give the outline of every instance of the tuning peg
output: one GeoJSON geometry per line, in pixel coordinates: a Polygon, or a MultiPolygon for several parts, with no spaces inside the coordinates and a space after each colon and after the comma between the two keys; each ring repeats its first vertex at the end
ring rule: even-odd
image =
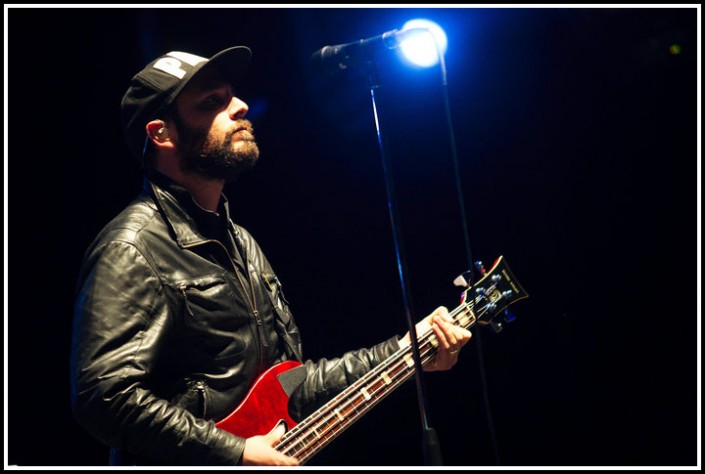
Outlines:
{"type": "Polygon", "coordinates": [[[454,279],[453,284],[458,287],[466,288],[470,286],[470,282],[472,279],[472,273],[469,269],[454,279]]]}
{"type": "Polygon", "coordinates": [[[500,333],[503,329],[503,323],[495,318],[489,321],[489,325],[491,326],[495,333],[500,333]]]}

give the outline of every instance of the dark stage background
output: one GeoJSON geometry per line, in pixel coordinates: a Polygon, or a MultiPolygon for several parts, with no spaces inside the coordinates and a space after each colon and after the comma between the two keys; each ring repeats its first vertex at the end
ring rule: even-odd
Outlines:
{"type": "MultiPolygon", "coordinates": [[[[517,319],[498,334],[480,328],[452,372],[426,374],[431,424],[438,432],[446,465],[506,466],[699,465],[697,251],[698,149],[697,9],[496,8],[168,9],[11,8],[7,12],[8,62],[8,233],[7,433],[9,437],[6,464],[28,466],[105,465],[108,452],[72,420],[69,403],[68,368],[74,285],[83,252],[100,228],[134,197],[140,184],[139,172],[123,143],[118,106],[131,77],[156,55],[177,49],[207,56],[238,43],[251,46],[255,57],[238,94],[249,103],[262,158],[254,171],[226,189],[238,221],[255,235],[278,273],[302,332],[306,357],[328,357],[405,332],[404,313],[367,78],[360,69],[332,77],[317,75],[309,65],[310,54],[322,46],[349,42],[398,28],[409,18],[426,17],[444,26],[449,38],[447,61],[449,93],[473,257],[487,264],[502,254],[532,297],[513,306],[517,319]],[[497,441],[495,454],[483,394],[480,357],[484,358],[486,386],[497,441]]],[[[382,86],[378,95],[398,192],[416,319],[440,306],[457,307],[459,292],[451,281],[468,266],[464,250],[438,69],[409,69],[392,55],[381,64],[382,86]]],[[[423,465],[416,392],[410,381],[315,457],[311,465],[423,465]]]]}

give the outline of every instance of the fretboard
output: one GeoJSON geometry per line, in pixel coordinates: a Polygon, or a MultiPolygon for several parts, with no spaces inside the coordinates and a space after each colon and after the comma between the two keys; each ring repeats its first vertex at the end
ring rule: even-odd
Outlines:
{"type": "MultiPolygon", "coordinates": [[[[287,455],[297,457],[300,464],[303,464],[355,422],[399,386],[414,376],[415,366],[412,347],[409,345],[402,348],[339,394],[284,435],[275,448],[287,455]]],[[[418,337],[420,362],[423,367],[435,357],[438,342],[433,331],[429,330],[418,337]]],[[[468,328],[475,324],[476,318],[472,310],[473,304],[463,303],[449,314],[457,325],[468,328]]]]}

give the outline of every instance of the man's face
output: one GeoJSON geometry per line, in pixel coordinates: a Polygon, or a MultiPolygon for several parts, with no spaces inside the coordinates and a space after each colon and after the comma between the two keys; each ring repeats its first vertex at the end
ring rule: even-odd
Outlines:
{"type": "Polygon", "coordinates": [[[215,70],[204,70],[179,94],[173,119],[177,127],[178,137],[178,147],[181,157],[182,171],[189,173],[196,173],[207,177],[229,181],[236,179],[241,173],[253,167],[259,156],[259,150],[255,141],[252,124],[244,118],[248,110],[247,105],[233,94],[231,87],[215,70]]]}

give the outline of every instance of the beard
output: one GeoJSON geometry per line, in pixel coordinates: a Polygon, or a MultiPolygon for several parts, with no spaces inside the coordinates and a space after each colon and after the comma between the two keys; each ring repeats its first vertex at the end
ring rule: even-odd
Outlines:
{"type": "Polygon", "coordinates": [[[231,182],[237,179],[240,175],[254,166],[259,156],[259,150],[254,138],[252,122],[243,119],[236,122],[231,130],[227,132],[223,138],[219,139],[208,132],[208,130],[192,128],[180,123],[180,136],[187,138],[184,142],[181,167],[185,173],[194,173],[209,178],[220,179],[231,182]]]}

